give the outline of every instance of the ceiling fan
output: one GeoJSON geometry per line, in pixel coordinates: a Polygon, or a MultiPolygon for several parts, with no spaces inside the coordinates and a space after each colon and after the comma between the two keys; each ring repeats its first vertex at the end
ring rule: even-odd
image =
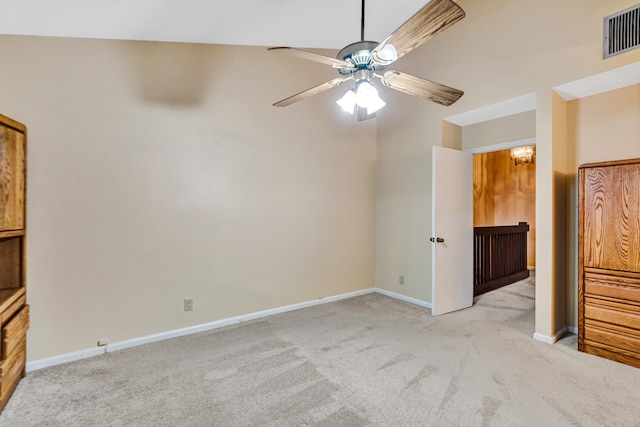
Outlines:
{"type": "Polygon", "coordinates": [[[340,76],[277,102],[273,106],[284,107],[306,98],[331,89],[351,80],[355,81],[355,86],[336,102],[349,114],[356,112],[359,121],[375,117],[375,112],[384,106],[385,102],[378,96],[377,91],[372,83],[373,78],[379,78],[383,85],[392,89],[448,106],[457,101],[465,92],[447,86],[395,70],[384,70],[387,66],[465,17],[465,11],[451,0],[431,0],[389,36],[380,43],[364,40],[364,16],[365,0],[362,1],[361,40],[344,47],[334,58],[299,49],[288,47],[271,47],[268,51],[285,53],[300,58],[332,66],[339,72],[340,76]]]}

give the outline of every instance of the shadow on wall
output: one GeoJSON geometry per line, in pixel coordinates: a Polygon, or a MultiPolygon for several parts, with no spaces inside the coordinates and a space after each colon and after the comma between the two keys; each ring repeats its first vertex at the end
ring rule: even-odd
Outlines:
{"type": "Polygon", "coordinates": [[[126,43],[125,54],[131,65],[139,95],[142,99],[154,103],[184,105],[198,105],[202,103],[212,75],[211,71],[212,53],[215,48],[211,46],[200,44],[170,43],[155,42],[126,43]]]}

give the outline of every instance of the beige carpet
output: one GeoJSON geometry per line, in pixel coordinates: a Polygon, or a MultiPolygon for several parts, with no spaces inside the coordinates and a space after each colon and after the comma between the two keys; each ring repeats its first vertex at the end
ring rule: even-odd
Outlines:
{"type": "Polygon", "coordinates": [[[30,373],[21,383],[0,418],[2,426],[370,426],[640,426],[640,369],[577,352],[574,336],[552,346],[532,340],[534,280],[530,279],[479,297],[473,308],[433,318],[427,310],[377,294],[367,295],[262,319],[205,333],[165,341],[30,373]]]}

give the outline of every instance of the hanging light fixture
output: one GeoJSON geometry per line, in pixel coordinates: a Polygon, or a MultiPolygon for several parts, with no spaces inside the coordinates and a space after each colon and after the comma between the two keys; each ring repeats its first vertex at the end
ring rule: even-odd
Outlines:
{"type": "Polygon", "coordinates": [[[346,112],[353,115],[355,111],[356,106],[366,109],[369,116],[379,110],[387,104],[380,98],[376,89],[369,81],[363,81],[359,83],[355,89],[348,90],[336,103],[346,112]]]}
{"type": "Polygon", "coordinates": [[[365,0],[362,0],[361,41],[347,46],[339,52],[338,57],[354,65],[356,70],[348,70],[340,71],[343,75],[352,77],[356,81],[355,88],[348,91],[336,103],[346,112],[353,115],[357,107],[366,110],[367,116],[371,116],[387,104],[379,96],[375,87],[371,82],[373,71],[382,69],[387,65],[398,59],[397,51],[393,45],[389,44],[385,45],[380,51],[376,51],[377,43],[365,40],[364,28],[365,20],[365,0]],[[379,62],[377,66],[373,61],[379,62]]]}
{"type": "Polygon", "coordinates": [[[510,150],[510,156],[516,166],[523,165],[529,165],[535,163],[536,149],[536,145],[530,146],[523,146],[514,148],[510,150]]]}
{"type": "Polygon", "coordinates": [[[415,76],[395,70],[386,70],[387,67],[437,34],[464,18],[465,12],[452,0],[431,0],[386,38],[380,42],[365,40],[365,0],[361,0],[361,28],[360,41],[347,45],[339,51],[335,58],[304,50],[287,47],[271,47],[269,51],[286,53],[299,58],[331,66],[341,75],[332,79],[274,103],[278,107],[285,107],[308,97],[319,94],[351,81],[355,83],[353,89],[349,91],[337,102],[344,111],[357,116],[358,121],[368,120],[376,116],[376,112],[385,105],[378,95],[373,84],[373,78],[381,79],[381,84],[387,88],[425,99],[444,106],[449,106],[455,102],[463,95],[463,91],[415,76]]]}
{"type": "Polygon", "coordinates": [[[359,83],[357,87],[356,96],[356,103],[359,107],[367,109],[367,114],[371,115],[386,105],[386,103],[380,98],[376,89],[373,85],[369,80],[364,80],[359,83]]]}
{"type": "Polygon", "coordinates": [[[356,94],[355,89],[351,89],[346,92],[343,97],[337,100],[336,103],[346,112],[353,115],[356,103],[356,94]]]}
{"type": "Polygon", "coordinates": [[[375,87],[370,80],[371,72],[367,70],[360,70],[355,73],[356,84],[355,88],[347,91],[343,97],[335,102],[346,112],[353,115],[355,111],[356,106],[367,110],[367,115],[372,115],[387,104],[380,98],[375,87]]]}

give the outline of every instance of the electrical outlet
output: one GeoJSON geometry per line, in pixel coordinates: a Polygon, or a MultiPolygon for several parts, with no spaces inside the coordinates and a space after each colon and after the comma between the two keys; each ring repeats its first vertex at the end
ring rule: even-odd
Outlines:
{"type": "Polygon", "coordinates": [[[404,277],[405,276],[401,275],[399,277],[399,283],[400,285],[404,285],[405,284],[404,277]]]}
{"type": "Polygon", "coordinates": [[[193,298],[185,298],[184,301],[184,311],[193,311],[193,298]]]}

